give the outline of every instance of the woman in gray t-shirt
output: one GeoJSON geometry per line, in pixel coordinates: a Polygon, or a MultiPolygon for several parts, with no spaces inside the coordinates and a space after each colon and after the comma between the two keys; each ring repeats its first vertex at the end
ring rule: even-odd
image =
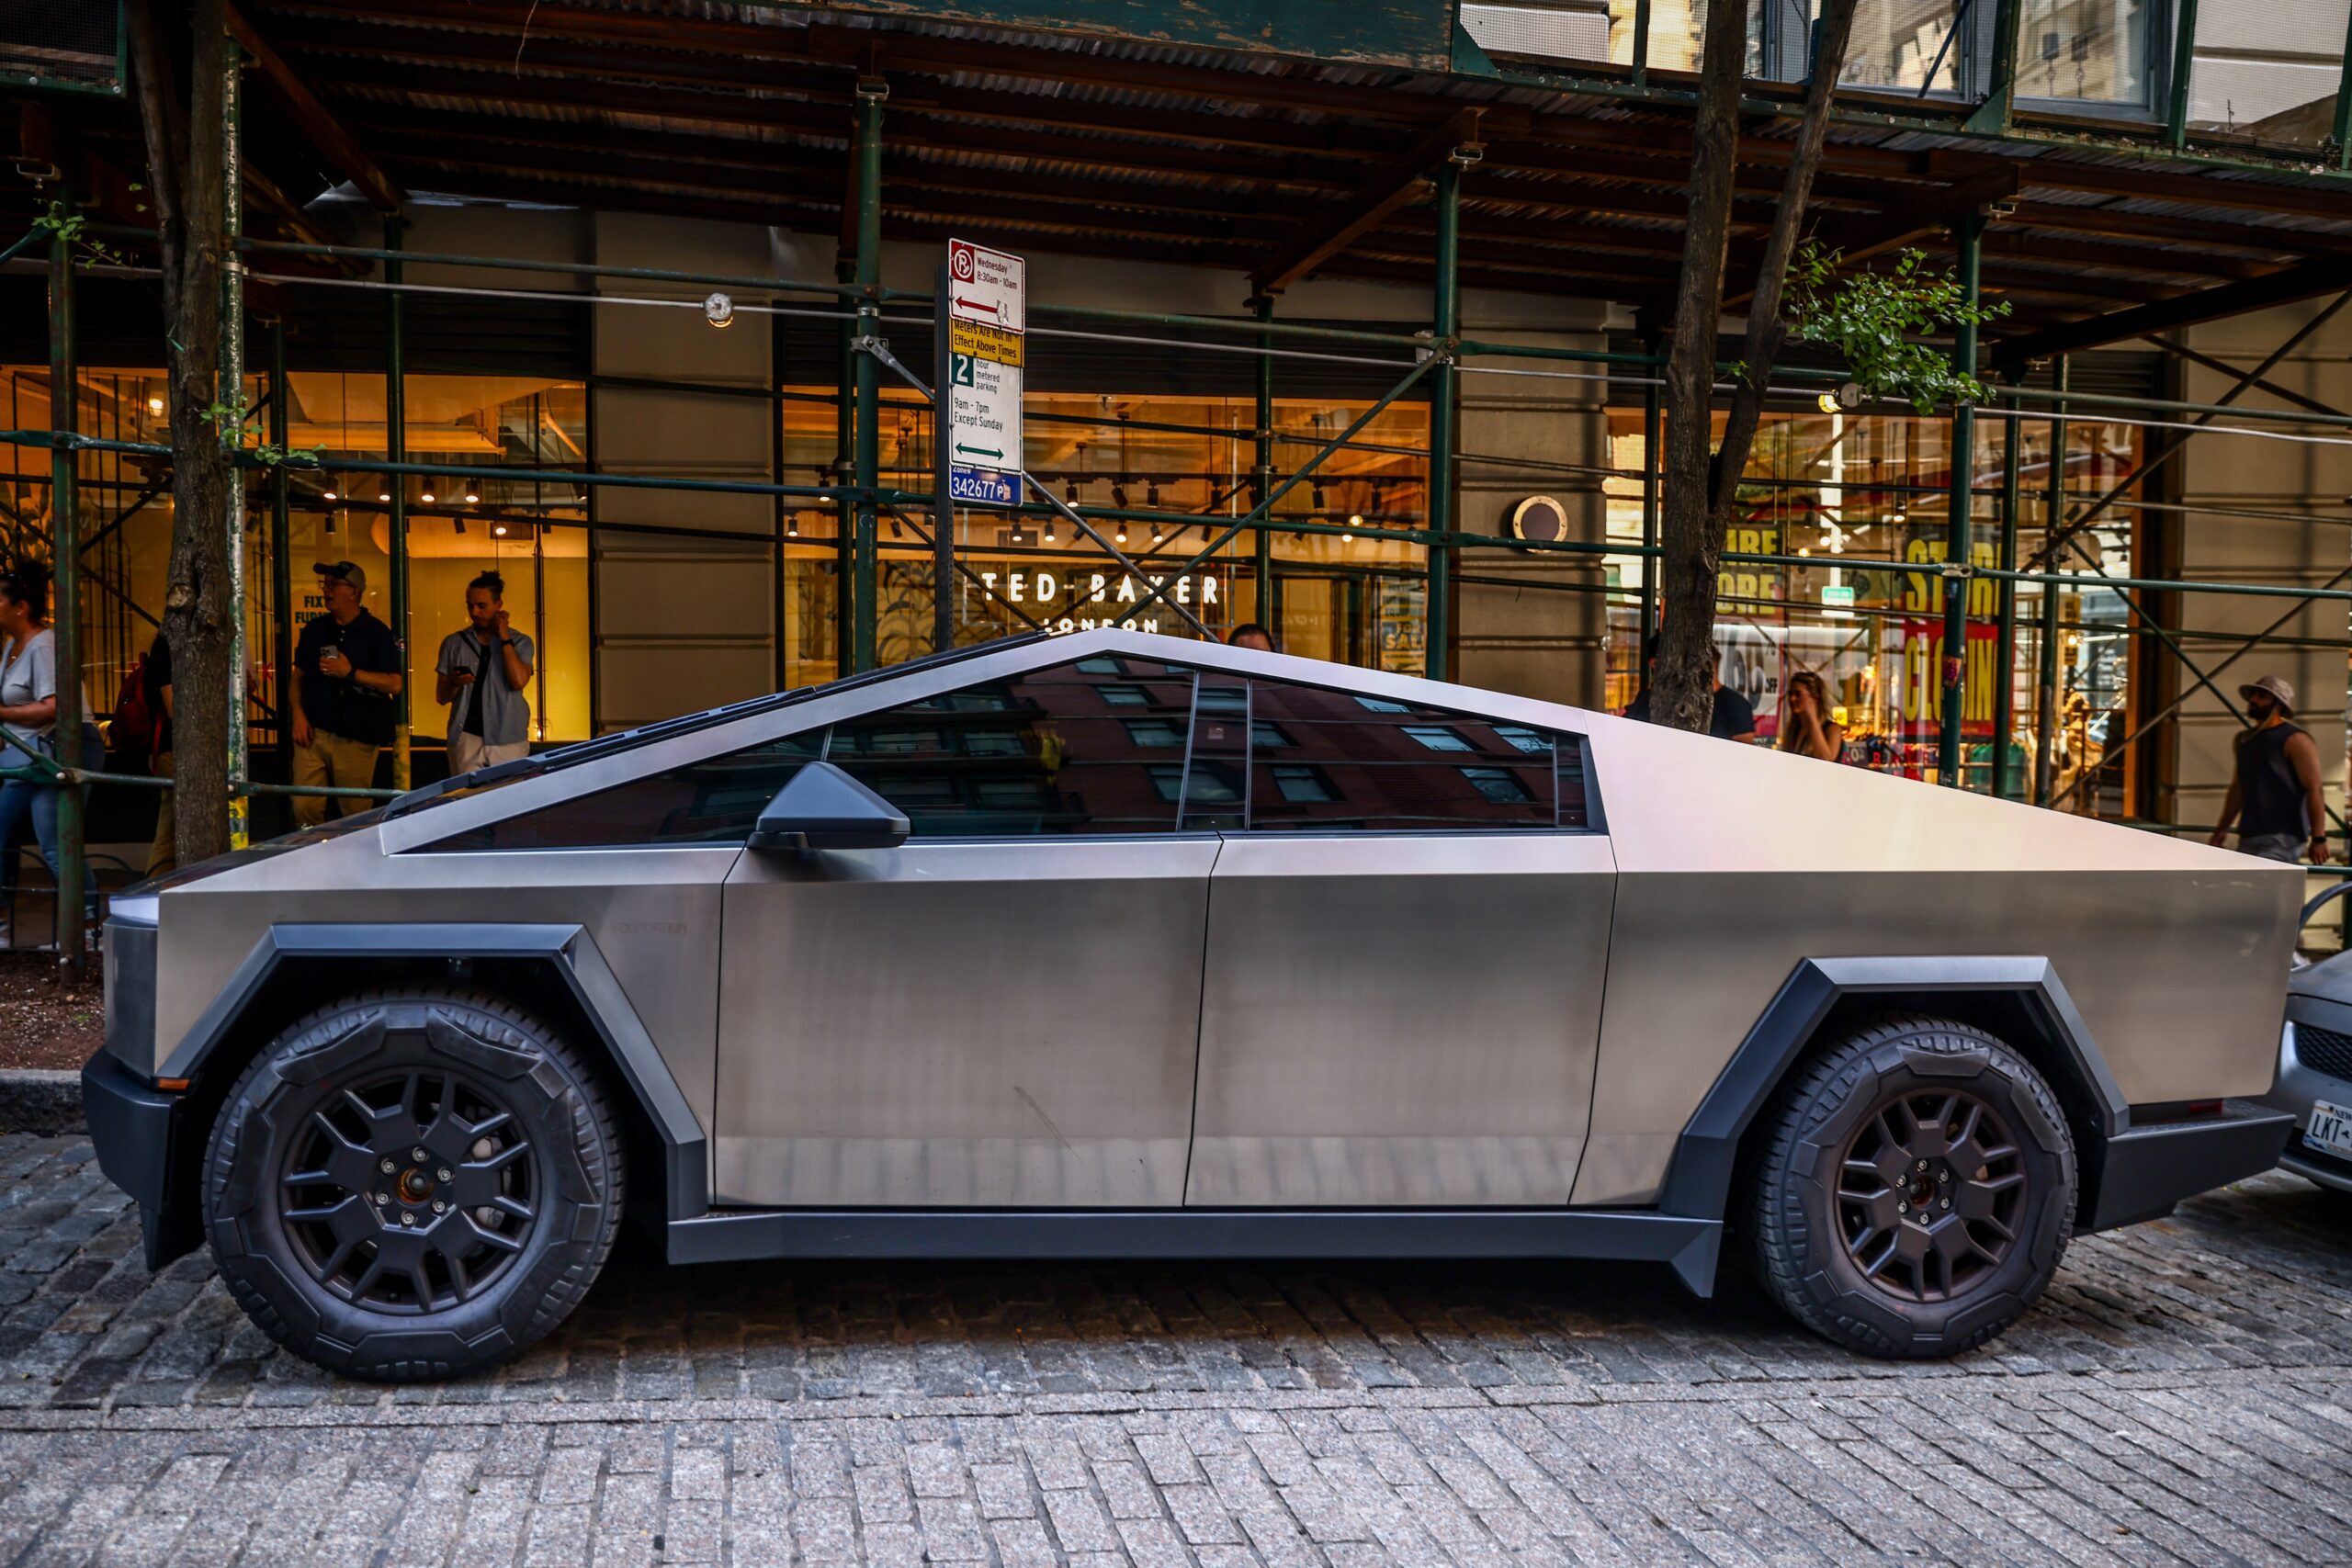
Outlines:
{"type": "MultiPolygon", "coordinates": [[[[103,764],[103,742],[93,754],[90,742],[98,738],[94,725],[84,724],[81,746],[62,755],[56,741],[57,677],[54,635],[47,624],[50,574],[40,563],[26,562],[0,572],[0,636],[6,639],[0,655],[0,729],[6,742],[0,750],[0,764],[17,769],[30,764],[33,754],[71,766],[96,768],[103,764]]],[[[28,813],[42,856],[54,876],[58,871],[58,785],[25,780],[0,782],[0,845],[8,841],[28,813]]],[[[85,895],[95,915],[96,881],[85,866],[85,895]]]]}

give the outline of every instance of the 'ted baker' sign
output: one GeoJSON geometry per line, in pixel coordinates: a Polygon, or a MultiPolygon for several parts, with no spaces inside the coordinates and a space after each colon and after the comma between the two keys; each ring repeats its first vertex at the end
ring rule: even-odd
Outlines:
{"type": "MultiPolygon", "coordinates": [[[[1071,613],[1046,623],[1048,630],[1068,632],[1111,625],[1118,619],[1117,606],[1136,605],[1165,583],[1169,591],[1153,603],[1215,608],[1223,603],[1222,586],[1214,575],[1148,575],[1091,572],[1061,577],[1048,570],[977,572],[989,594],[1016,604],[1038,606],[1049,612],[1066,602],[1071,613]]],[[[1148,607],[1125,624],[1151,633],[1161,629],[1159,619],[1148,607]]]]}

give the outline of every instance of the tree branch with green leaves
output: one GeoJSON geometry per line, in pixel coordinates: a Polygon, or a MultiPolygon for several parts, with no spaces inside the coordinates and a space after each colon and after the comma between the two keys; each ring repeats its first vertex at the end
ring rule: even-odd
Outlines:
{"type": "Polygon", "coordinates": [[[1841,254],[1809,239],[1800,247],[1791,269],[1788,294],[1792,334],[1800,341],[1819,344],[1837,352],[1867,401],[1905,400],[1923,416],[1940,407],[1985,402],[1991,391],[1971,369],[1954,365],[1948,353],[1928,341],[1964,324],[1981,325],[2009,314],[2007,300],[1985,306],[1971,302],[1959,280],[1931,268],[1923,251],[1902,251],[1885,271],[1843,268],[1841,254]]]}

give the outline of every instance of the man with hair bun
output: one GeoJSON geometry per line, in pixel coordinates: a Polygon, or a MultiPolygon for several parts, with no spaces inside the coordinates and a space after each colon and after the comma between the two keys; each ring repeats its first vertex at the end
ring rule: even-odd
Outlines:
{"type": "Polygon", "coordinates": [[[451,709],[447,737],[449,770],[452,776],[526,756],[529,750],[530,709],[524,693],[532,675],[535,649],[528,636],[512,628],[503,600],[503,580],[492,570],[473,578],[465,593],[469,625],[444,637],[436,661],[435,702],[451,709]]]}

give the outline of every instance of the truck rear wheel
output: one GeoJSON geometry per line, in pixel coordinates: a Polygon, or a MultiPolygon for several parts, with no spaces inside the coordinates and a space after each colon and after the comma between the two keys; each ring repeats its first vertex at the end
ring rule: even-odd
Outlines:
{"type": "Polygon", "coordinates": [[[1883,1021],[1858,1031],[1801,1068],[1771,1111],[1746,1183],[1751,1195],[1745,1236],[1757,1277],[1787,1311],[1815,1333],[1862,1352],[1901,1359],[1953,1355],[1992,1338],[2029,1309],[2058,1270],[2076,1200],[2075,1153],[2062,1110],[2041,1075],[2010,1046],[1975,1027],[1945,1019],[1907,1017],[1883,1021]]]}
{"type": "Polygon", "coordinates": [[[620,1140],[607,1100],[578,1055],[537,1020],[488,992],[425,987],[366,993],[334,1003],[290,1025],[239,1077],[213,1127],[204,1168],[205,1219],[221,1276],[248,1315],[287,1348],[328,1369],[374,1380],[402,1381],[458,1375],[517,1355],[560,1323],[594,1282],[618,1229],[624,1178],[620,1140]]]}

